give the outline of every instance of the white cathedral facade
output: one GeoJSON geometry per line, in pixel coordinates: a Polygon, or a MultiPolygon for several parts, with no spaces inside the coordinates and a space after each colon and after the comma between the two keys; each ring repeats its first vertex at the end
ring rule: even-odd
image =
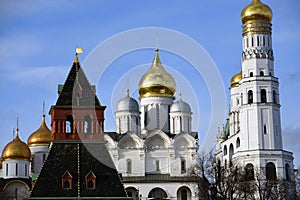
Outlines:
{"type": "Polygon", "coordinates": [[[136,100],[131,97],[128,89],[126,96],[118,102],[117,109],[115,113],[116,123],[116,132],[105,134],[108,149],[112,157],[118,172],[122,174],[123,183],[129,196],[135,199],[197,199],[197,185],[194,179],[189,178],[189,168],[196,164],[197,144],[197,132],[192,132],[192,112],[190,107],[187,103],[183,101],[181,96],[174,102],[175,96],[176,84],[173,78],[163,67],[160,61],[158,49],[156,49],[155,57],[149,71],[141,78],[139,86],[139,92],[141,103],[140,107],[136,100]]]}

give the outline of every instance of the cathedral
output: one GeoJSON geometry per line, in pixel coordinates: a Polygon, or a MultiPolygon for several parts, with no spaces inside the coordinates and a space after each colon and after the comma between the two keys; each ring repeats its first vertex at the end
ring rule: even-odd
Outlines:
{"type": "MultiPolygon", "coordinates": [[[[181,94],[176,94],[176,81],[165,69],[160,60],[158,47],[151,65],[148,70],[141,78],[138,86],[139,102],[132,97],[129,90],[118,102],[115,114],[116,130],[112,132],[106,132],[104,126],[104,112],[106,108],[98,99],[95,86],[90,84],[76,53],[73,64],[64,83],[58,86],[58,97],[56,103],[50,108],[51,124],[49,129],[46,123],[44,113],[40,127],[29,136],[27,143],[21,140],[17,126],[15,138],[5,146],[2,152],[0,162],[0,199],[117,199],[167,199],[190,200],[198,199],[198,187],[196,177],[190,175],[190,169],[197,164],[198,132],[192,130],[192,109],[181,94]]],[[[274,58],[272,46],[272,9],[258,0],[253,0],[250,4],[244,8],[241,14],[242,28],[242,67],[241,72],[233,76],[230,83],[230,108],[226,122],[222,129],[218,131],[216,141],[216,158],[218,163],[225,168],[235,164],[243,166],[253,179],[257,171],[263,172],[263,178],[271,180],[279,179],[292,180],[293,162],[293,153],[283,150],[280,116],[279,82],[274,73],[274,58]]]]}

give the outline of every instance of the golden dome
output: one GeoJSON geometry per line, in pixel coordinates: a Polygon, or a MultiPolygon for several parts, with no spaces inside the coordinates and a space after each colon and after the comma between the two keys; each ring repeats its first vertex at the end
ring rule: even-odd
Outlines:
{"type": "Polygon", "coordinates": [[[242,78],[242,71],[234,75],[231,79],[231,87],[235,87],[239,85],[239,83],[242,78]]]}
{"type": "Polygon", "coordinates": [[[43,115],[42,123],[41,124],[38,130],[37,130],[31,134],[27,141],[28,146],[45,146],[50,144],[51,138],[51,132],[47,126],[45,120],[45,115],[43,115]]]}
{"type": "Polygon", "coordinates": [[[2,160],[8,160],[12,159],[17,160],[30,160],[31,154],[29,147],[28,148],[27,144],[20,140],[19,136],[18,135],[18,129],[17,132],[16,136],[11,142],[7,144],[3,150],[2,155],[2,160]]]}
{"type": "Polygon", "coordinates": [[[252,1],[249,5],[245,7],[241,13],[241,19],[243,24],[247,23],[248,22],[271,22],[272,20],[272,11],[270,7],[264,4],[259,0],[252,0],[252,1]]]}
{"type": "Polygon", "coordinates": [[[171,75],[164,69],[160,61],[158,53],[159,49],[156,49],[156,52],[155,57],[152,64],[150,68],[146,74],[144,74],[139,83],[139,91],[140,97],[157,96],[168,96],[173,97],[174,94],[176,90],[176,85],[175,81],[171,75]]]}

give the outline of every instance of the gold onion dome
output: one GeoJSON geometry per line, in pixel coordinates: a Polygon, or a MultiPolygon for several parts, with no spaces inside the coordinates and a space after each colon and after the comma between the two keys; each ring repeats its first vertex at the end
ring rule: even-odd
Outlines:
{"type": "Polygon", "coordinates": [[[28,146],[46,146],[50,144],[51,138],[51,132],[47,126],[45,120],[45,115],[43,115],[42,123],[41,124],[38,130],[37,130],[30,135],[27,141],[28,146]]]}
{"type": "Polygon", "coordinates": [[[159,58],[158,49],[156,49],[156,52],[155,57],[152,64],[150,68],[146,74],[144,74],[139,83],[139,91],[140,97],[157,96],[168,96],[173,97],[173,96],[176,91],[176,85],[175,81],[171,75],[164,69],[159,58]]]}
{"type": "Polygon", "coordinates": [[[264,4],[259,0],[252,0],[252,1],[249,5],[245,7],[241,13],[241,19],[243,24],[245,24],[249,22],[271,22],[272,20],[272,11],[270,7],[264,4]]]}
{"type": "Polygon", "coordinates": [[[235,87],[238,86],[240,81],[241,81],[242,77],[242,71],[234,75],[231,79],[231,87],[235,87]]]}
{"type": "Polygon", "coordinates": [[[30,160],[31,154],[30,150],[27,144],[20,140],[19,136],[18,135],[18,130],[17,128],[17,133],[15,138],[9,143],[4,147],[2,154],[2,161],[5,160],[30,160]]]}

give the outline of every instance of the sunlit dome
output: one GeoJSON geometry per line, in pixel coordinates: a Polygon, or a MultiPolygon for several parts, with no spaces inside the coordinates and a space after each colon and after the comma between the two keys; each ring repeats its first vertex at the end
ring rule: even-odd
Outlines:
{"type": "Polygon", "coordinates": [[[259,0],[252,0],[252,2],[242,10],[241,15],[241,19],[243,24],[250,22],[271,22],[272,20],[272,11],[270,7],[264,4],[259,0]]]}
{"type": "Polygon", "coordinates": [[[48,146],[50,144],[51,138],[51,132],[47,126],[45,120],[45,115],[43,115],[42,123],[41,124],[38,130],[37,130],[30,135],[27,141],[27,144],[30,146],[48,146]]]}
{"type": "Polygon", "coordinates": [[[242,71],[236,74],[231,78],[231,82],[230,83],[231,87],[235,87],[238,86],[240,81],[241,81],[242,77],[242,71]]]}
{"type": "Polygon", "coordinates": [[[117,111],[135,111],[139,112],[139,107],[138,103],[134,98],[130,97],[129,92],[129,90],[127,90],[126,95],[127,96],[123,98],[118,102],[117,107],[117,111]]]}
{"type": "Polygon", "coordinates": [[[18,135],[18,130],[15,138],[9,143],[4,147],[2,154],[2,160],[30,160],[31,154],[30,150],[27,144],[20,140],[20,139],[18,135]]]}
{"type": "Polygon", "coordinates": [[[139,91],[140,97],[157,96],[168,96],[173,97],[174,94],[176,90],[176,84],[174,79],[163,67],[161,63],[159,58],[158,49],[156,49],[156,52],[155,57],[151,66],[147,73],[143,75],[143,76],[140,81],[139,86],[139,91]]]}

